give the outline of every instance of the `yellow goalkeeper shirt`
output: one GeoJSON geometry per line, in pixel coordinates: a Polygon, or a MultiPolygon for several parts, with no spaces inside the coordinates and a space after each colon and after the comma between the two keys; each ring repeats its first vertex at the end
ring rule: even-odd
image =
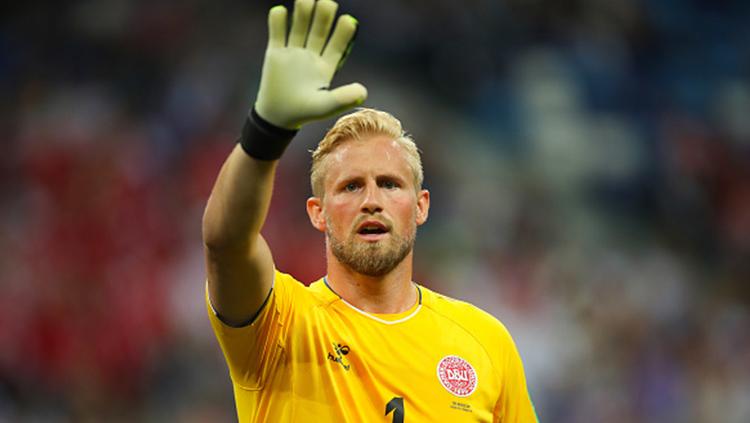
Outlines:
{"type": "Polygon", "coordinates": [[[399,314],[371,314],[358,309],[341,298],[321,279],[307,287],[287,274],[276,271],[273,289],[255,320],[247,326],[235,328],[223,324],[215,315],[206,296],[211,323],[227,362],[233,386],[239,422],[537,422],[527,389],[521,360],[510,334],[497,319],[470,304],[449,298],[417,285],[420,300],[411,309],[399,314]]]}

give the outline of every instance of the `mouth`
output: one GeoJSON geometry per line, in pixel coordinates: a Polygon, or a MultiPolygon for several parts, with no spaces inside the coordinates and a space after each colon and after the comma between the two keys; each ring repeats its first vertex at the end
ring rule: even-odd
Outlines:
{"type": "Polygon", "coordinates": [[[374,242],[379,240],[383,238],[388,234],[390,230],[384,223],[373,220],[369,220],[371,221],[366,221],[359,225],[357,232],[358,236],[363,239],[370,242],[374,242]]]}

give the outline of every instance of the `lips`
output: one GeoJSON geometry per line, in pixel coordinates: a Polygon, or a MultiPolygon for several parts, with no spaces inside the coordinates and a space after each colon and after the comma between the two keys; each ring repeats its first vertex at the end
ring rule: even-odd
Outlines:
{"type": "Polygon", "coordinates": [[[357,234],[359,238],[367,242],[377,242],[386,237],[390,230],[388,225],[380,221],[371,219],[363,222],[357,227],[357,234]]]}
{"type": "Polygon", "coordinates": [[[387,225],[379,221],[375,220],[369,220],[362,223],[358,226],[357,233],[364,235],[379,234],[383,234],[388,233],[389,229],[387,225]]]}

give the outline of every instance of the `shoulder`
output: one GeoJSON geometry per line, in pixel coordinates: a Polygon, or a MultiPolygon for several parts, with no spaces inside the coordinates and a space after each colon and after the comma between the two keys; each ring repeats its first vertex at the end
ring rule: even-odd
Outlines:
{"type": "Polygon", "coordinates": [[[466,331],[490,351],[504,351],[511,347],[515,348],[511,335],[506,327],[499,319],[471,303],[450,297],[425,288],[420,286],[425,292],[425,300],[423,305],[452,324],[466,331]]]}
{"type": "Polygon", "coordinates": [[[273,283],[274,289],[285,290],[291,290],[304,289],[305,287],[303,283],[295,278],[291,275],[283,272],[275,268],[274,275],[274,279],[273,283]]]}
{"type": "Polygon", "coordinates": [[[295,303],[299,305],[305,303],[312,305],[316,305],[328,303],[339,298],[327,289],[322,279],[315,281],[308,286],[291,275],[275,270],[274,289],[279,297],[295,303]]]}

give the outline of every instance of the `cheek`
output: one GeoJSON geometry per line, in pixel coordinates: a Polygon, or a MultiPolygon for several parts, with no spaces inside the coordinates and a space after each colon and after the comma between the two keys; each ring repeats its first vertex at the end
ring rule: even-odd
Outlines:
{"type": "Polygon", "coordinates": [[[325,219],[331,224],[329,225],[334,227],[330,229],[339,228],[345,226],[347,221],[351,219],[350,212],[344,203],[330,202],[332,203],[327,204],[324,213],[325,219]]]}
{"type": "Polygon", "coordinates": [[[398,212],[399,219],[410,224],[416,223],[417,211],[417,205],[413,198],[408,197],[404,197],[396,200],[394,203],[398,212]]]}

